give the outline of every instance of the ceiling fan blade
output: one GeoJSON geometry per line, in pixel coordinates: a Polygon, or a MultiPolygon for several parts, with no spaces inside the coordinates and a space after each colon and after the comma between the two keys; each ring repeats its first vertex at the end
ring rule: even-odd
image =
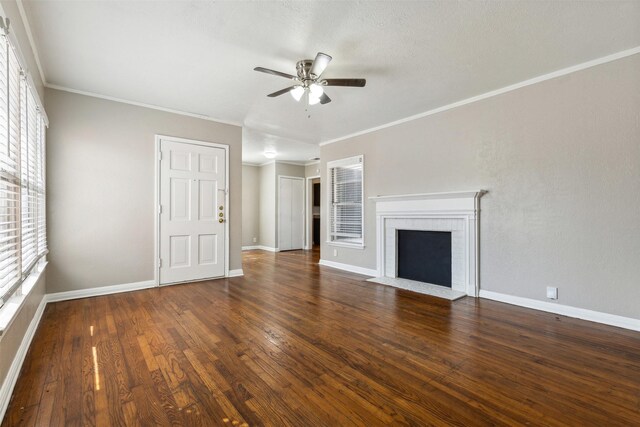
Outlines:
{"type": "Polygon", "coordinates": [[[320,97],[320,104],[326,104],[332,101],[331,100],[326,94],[327,93],[323,93],[320,97]]]}
{"type": "Polygon", "coordinates": [[[366,83],[366,79],[350,78],[338,78],[336,79],[325,79],[326,86],[343,86],[360,87],[364,87],[366,83]]]}
{"type": "Polygon", "coordinates": [[[309,71],[309,73],[314,75],[317,78],[324,72],[329,63],[332,59],[332,57],[328,55],[321,52],[318,52],[309,71]]]}
{"type": "Polygon", "coordinates": [[[275,92],[267,95],[269,97],[276,97],[284,94],[288,92],[297,87],[298,86],[292,86],[275,92]]]}
{"type": "Polygon", "coordinates": [[[255,67],[254,70],[256,71],[274,75],[284,77],[290,79],[295,79],[295,76],[285,73],[269,69],[262,67],[255,67]]]}

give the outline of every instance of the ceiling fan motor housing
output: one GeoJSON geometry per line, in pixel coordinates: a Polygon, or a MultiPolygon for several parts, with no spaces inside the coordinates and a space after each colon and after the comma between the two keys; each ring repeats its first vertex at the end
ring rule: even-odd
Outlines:
{"type": "Polygon", "coordinates": [[[314,60],[305,59],[305,60],[298,61],[296,65],[297,75],[300,81],[306,86],[307,86],[313,83],[317,80],[317,76],[310,73],[310,70],[313,64],[314,60]]]}

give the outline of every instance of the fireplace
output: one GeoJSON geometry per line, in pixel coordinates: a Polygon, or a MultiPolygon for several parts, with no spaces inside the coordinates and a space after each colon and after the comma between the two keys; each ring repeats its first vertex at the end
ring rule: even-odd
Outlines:
{"type": "Polygon", "coordinates": [[[397,248],[397,277],[422,282],[448,287],[452,288],[452,267],[451,232],[443,231],[403,230],[397,230],[396,244],[397,248]]]}
{"type": "Polygon", "coordinates": [[[371,197],[376,203],[377,277],[369,280],[375,282],[437,296],[453,300],[467,295],[478,296],[478,261],[479,231],[477,224],[479,209],[479,199],[486,191],[479,190],[470,192],[436,193],[371,197]]]}

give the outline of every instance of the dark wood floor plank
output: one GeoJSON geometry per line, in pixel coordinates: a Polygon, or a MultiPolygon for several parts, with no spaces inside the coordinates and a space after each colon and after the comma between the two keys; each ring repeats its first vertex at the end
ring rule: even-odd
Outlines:
{"type": "Polygon", "coordinates": [[[367,282],[361,276],[317,265],[318,251],[298,251],[274,254],[260,251],[244,252],[244,277],[204,282],[49,304],[34,338],[2,425],[140,425],[228,426],[443,425],[542,425],[621,426],[640,425],[640,333],[469,297],[453,302],[367,282]]]}

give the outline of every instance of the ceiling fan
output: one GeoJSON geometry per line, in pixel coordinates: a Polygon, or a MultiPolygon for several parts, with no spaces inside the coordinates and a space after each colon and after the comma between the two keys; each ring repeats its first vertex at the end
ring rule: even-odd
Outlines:
{"type": "Polygon", "coordinates": [[[367,80],[360,78],[334,78],[322,79],[321,77],[332,58],[332,57],[319,51],[314,60],[302,60],[296,63],[297,76],[261,67],[253,68],[257,71],[287,78],[295,81],[294,85],[267,95],[269,97],[276,97],[289,92],[296,101],[300,101],[305,94],[308,100],[308,105],[323,104],[331,103],[331,100],[324,91],[324,86],[339,86],[364,87],[367,80]]]}

